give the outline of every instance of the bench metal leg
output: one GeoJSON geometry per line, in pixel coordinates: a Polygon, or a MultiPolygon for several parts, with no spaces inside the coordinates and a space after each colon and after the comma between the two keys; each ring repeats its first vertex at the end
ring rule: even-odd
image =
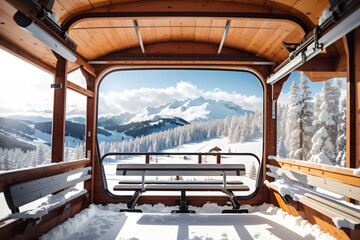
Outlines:
{"type": "Polygon", "coordinates": [[[248,213],[248,210],[246,209],[240,209],[240,203],[236,198],[236,197],[233,193],[233,192],[229,190],[226,192],[229,197],[233,207],[233,209],[229,210],[223,210],[222,213],[248,213]]]}
{"type": "Polygon", "coordinates": [[[179,202],[179,206],[180,204],[179,210],[173,210],[172,213],[194,213],[196,212],[192,210],[188,210],[188,201],[186,199],[186,193],[185,191],[181,191],[181,197],[179,202]]]}
{"type": "Polygon", "coordinates": [[[138,209],[135,209],[135,207],[136,203],[139,198],[141,194],[141,191],[135,191],[134,195],[132,197],[128,203],[127,204],[128,209],[120,209],[120,212],[140,212],[141,214],[142,210],[138,209]]]}

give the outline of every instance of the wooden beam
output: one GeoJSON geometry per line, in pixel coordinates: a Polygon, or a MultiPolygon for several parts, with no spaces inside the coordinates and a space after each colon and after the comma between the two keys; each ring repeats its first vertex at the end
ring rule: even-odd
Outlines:
{"type": "Polygon", "coordinates": [[[46,32],[71,51],[73,52],[76,57],[77,58],[76,63],[82,66],[91,74],[95,76],[95,71],[93,67],[88,64],[87,63],[76,51],[72,49],[68,42],[67,42],[50,28],[40,19],[39,19],[38,15],[34,9],[33,9],[22,0],[5,0],[8,2],[14,7],[35,21],[37,25],[38,25],[46,32]]]}
{"type": "Polygon", "coordinates": [[[342,78],[347,76],[346,72],[308,72],[306,71],[304,72],[312,82],[317,82],[326,81],[332,78],[342,78]]]}
{"type": "MultiPolygon", "coordinates": [[[[346,157],[347,161],[346,163],[346,167],[351,168],[358,168],[360,164],[360,126],[359,128],[360,120],[360,68],[358,63],[360,60],[360,29],[358,28],[352,32],[346,35],[343,40],[345,46],[345,50],[347,57],[347,124],[347,128],[346,157]]],[[[347,198],[347,201],[356,204],[360,202],[353,199],[347,198]]]]}
{"type": "Polygon", "coordinates": [[[12,172],[7,172],[0,174],[0,192],[4,192],[7,187],[15,184],[30,181],[41,178],[48,177],[55,175],[64,173],[75,169],[87,167],[91,164],[90,160],[78,160],[70,162],[54,164],[46,166],[41,166],[29,169],[20,170],[12,172]]]}
{"type": "Polygon", "coordinates": [[[90,90],[84,88],[70,81],[66,81],[66,86],[67,88],[72,90],[78,93],[88,97],[93,98],[94,96],[94,92],[90,90]]]}
{"type": "Polygon", "coordinates": [[[281,92],[283,85],[287,80],[289,78],[290,74],[288,74],[288,75],[284,77],[280,80],[276,82],[276,83],[272,85],[272,98],[273,100],[277,100],[281,92]]]}
{"type": "Polygon", "coordinates": [[[97,76],[95,72],[95,69],[82,58],[78,56],[77,55],[77,59],[75,63],[76,63],[81,66],[89,73],[95,77],[97,76]]]}
{"type": "Polygon", "coordinates": [[[308,76],[310,80],[314,82],[325,81],[335,77],[346,77],[346,55],[337,56],[333,56],[333,54],[321,54],[313,58],[296,69],[296,71],[302,71],[308,76]]]}
{"type": "Polygon", "coordinates": [[[91,64],[98,65],[124,64],[128,65],[139,64],[215,64],[213,63],[224,65],[230,64],[247,65],[267,65],[274,66],[276,63],[263,58],[258,57],[247,53],[246,54],[242,54],[234,55],[230,55],[194,54],[147,54],[146,57],[142,55],[136,54],[112,54],[108,56],[88,62],[91,64]]]}
{"type": "Polygon", "coordinates": [[[66,99],[67,79],[66,81],[67,75],[67,67],[68,61],[59,55],[54,52],[54,53],[58,60],[57,63],[55,78],[55,84],[61,84],[62,88],[58,89],[54,89],[53,119],[52,125],[52,129],[51,162],[62,162],[64,159],[64,152],[65,130],[66,106],[66,99]]]}
{"type": "MultiPolygon", "coordinates": [[[[95,77],[87,72],[82,66],[80,69],[87,83],[87,91],[94,93],[92,96],[87,96],[86,115],[85,149],[85,153],[87,158],[91,159],[93,169],[95,165],[94,163],[96,155],[96,150],[95,152],[96,146],[95,138],[96,130],[96,109],[95,111],[96,103],[96,99],[94,95],[96,85],[95,82],[95,77]]],[[[90,202],[93,203],[94,195],[94,171],[92,171],[92,176],[91,180],[84,182],[84,188],[87,189],[90,195],[90,202]]]]}
{"type": "Polygon", "coordinates": [[[63,22],[63,26],[67,30],[71,29],[75,24],[90,19],[98,19],[121,18],[140,19],[148,17],[216,17],[228,19],[243,18],[281,19],[289,20],[299,26],[300,26],[299,30],[302,30],[306,33],[310,32],[314,27],[314,25],[308,17],[303,13],[293,8],[289,10],[285,10],[262,6],[258,6],[250,4],[234,3],[222,1],[209,3],[205,1],[178,1],[167,2],[169,1],[153,1],[133,2],[116,4],[90,9],[75,13],[63,22]]]}
{"type": "Polygon", "coordinates": [[[347,35],[344,39],[345,49],[347,56],[347,69],[348,67],[347,76],[347,157],[347,168],[358,168],[360,160],[360,103],[360,68],[358,63],[360,60],[360,29],[358,28],[347,35]]]}

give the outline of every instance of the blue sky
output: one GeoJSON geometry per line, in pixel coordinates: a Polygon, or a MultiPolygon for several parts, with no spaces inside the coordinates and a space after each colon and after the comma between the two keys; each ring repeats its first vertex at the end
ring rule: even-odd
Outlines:
{"type": "Polygon", "coordinates": [[[204,91],[211,91],[217,88],[230,93],[236,92],[237,93],[241,93],[247,95],[254,95],[258,97],[262,97],[262,89],[260,83],[254,75],[246,72],[210,70],[134,70],[130,71],[124,71],[114,72],[105,77],[105,78],[101,84],[100,90],[104,92],[109,91],[117,91],[121,92],[127,89],[129,90],[143,88],[166,88],[171,86],[175,86],[179,82],[187,82],[198,87],[204,91]]]}
{"type": "Polygon", "coordinates": [[[184,100],[190,98],[196,98],[201,96],[207,99],[218,100],[231,101],[239,105],[244,109],[254,111],[262,109],[262,88],[260,83],[256,77],[251,73],[235,71],[205,70],[136,70],[128,71],[122,71],[114,72],[105,77],[100,86],[99,115],[113,114],[117,114],[125,112],[137,112],[142,110],[147,107],[156,107],[177,100],[184,100]]]}

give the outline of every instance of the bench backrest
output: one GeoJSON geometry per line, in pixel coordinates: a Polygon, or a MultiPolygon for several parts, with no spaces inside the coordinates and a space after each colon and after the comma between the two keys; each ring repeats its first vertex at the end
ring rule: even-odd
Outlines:
{"type": "Polygon", "coordinates": [[[137,176],[141,176],[145,173],[146,176],[222,176],[224,173],[228,176],[241,176],[246,174],[245,168],[245,164],[118,164],[116,174],[119,175],[137,176]]]}
{"type": "Polygon", "coordinates": [[[360,201],[360,187],[345,183],[335,180],[329,178],[321,177],[303,173],[281,168],[268,164],[266,165],[267,171],[267,175],[271,177],[277,178],[282,177],[304,184],[317,187],[355,199],[360,201]]]}
{"type": "Polygon", "coordinates": [[[13,212],[17,212],[19,207],[31,202],[42,198],[49,194],[51,194],[72,186],[80,182],[86,181],[91,178],[91,167],[84,167],[86,168],[81,168],[64,173],[48,177],[41,178],[34,180],[13,185],[9,187],[5,190],[5,197],[9,207],[13,212]]]}

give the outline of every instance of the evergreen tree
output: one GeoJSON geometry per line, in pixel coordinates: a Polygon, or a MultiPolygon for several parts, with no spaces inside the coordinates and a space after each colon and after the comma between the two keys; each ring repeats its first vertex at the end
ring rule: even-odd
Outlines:
{"type": "MultiPolygon", "coordinates": [[[[323,87],[320,96],[320,100],[322,103],[319,109],[317,109],[313,124],[317,130],[312,139],[313,146],[311,152],[312,157],[309,160],[313,162],[334,165],[336,164],[334,152],[334,143],[332,142],[332,138],[329,134],[332,130],[335,123],[333,119],[333,107],[332,105],[334,101],[331,97],[331,93],[332,89],[329,81],[323,82],[323,87]]],[[[319,99],[315,98],[315,101],[319,101],[319,99]]]]}
{"type": "Polygon", "coordinates": [[[311,156],[310,152],[312,147],[311,140],[313,136],[313,129],[312,125],[313,121],[313,110],[312,97],[310,97],[311,92],[307,90],[309,89],[307,81],[303,72],[301,72],[300,75],[301,82],[300,83],[301,110],[299,116],[299,127],[300,131],[299,136],[299,146],[301,151],[299,158],[301,160],[308,160],[311,156]]]}
{"type": "Polygon", "coordinates": [[[345,167],[346,165],[346,110],[347,104],[346,99],[343,99],[342,103],[341,101],[340,114],[339,119],[340,121],[338,125],[338,138],[336,142],[336,146],[338,154],[337,155],[336,162],[338,166],[345,167]]]}
{"type": "Polygon", "coordinates": [[[301,154],[300,141],[299,137],[300,135],[300,122],[298,121],[300,117],[301,107],[301,99],[298,94],[297,92],[298,88],[295,82],[293,80],[292,85],[290,90],[289,105],[287,116],[288,120],[287,121],[287,131],[288,133],[286,141],[287,147],[289,150],[289,158],[296,159],[300,159],[301,154]]]}
{"type": "Polygon", "coordinates": [[[280,141],[277,147],[277,156],[279,156],[281,158],[288,158],[288,152],[285,146],[284,141],[280,141]]]}
{"type": "MultiPolygon", "coordinates": [[[[333,146],[336,146],[336,142],[339,136],[338,131],[338,124],[340,120],[341,119],[339,110],[341,93],[342,83],[340,79],[336,78],[335,78],[329,94],[328,109],[329,113],[333,114],[332,115],[332,119],[335,123],[332,125],[328,126],[328,131],[331,143],[333,144],[333,146]]],[[[334,147],[334,153],[336,157],[338,153],[338,152],[336,147],[334,147]]]]}
{"type": "Polygon", "coordinates": [[[253,163],[250,169],[249,178],[255,180],[256,178],[256,169],[254,163],[253,163]]]}

